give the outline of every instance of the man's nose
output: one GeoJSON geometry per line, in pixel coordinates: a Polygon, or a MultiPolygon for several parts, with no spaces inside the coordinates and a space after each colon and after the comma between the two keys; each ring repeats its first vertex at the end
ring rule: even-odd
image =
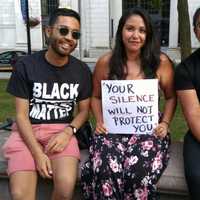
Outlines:
{"type": "Polygon", "coordinates": [[[66,39],[73,40],[72,32],[69,30],[69,31],[65,36],[66,39]]]}

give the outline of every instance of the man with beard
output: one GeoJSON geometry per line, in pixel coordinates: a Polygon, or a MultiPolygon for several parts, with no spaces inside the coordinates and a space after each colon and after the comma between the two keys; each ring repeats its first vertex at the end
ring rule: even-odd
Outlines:
{"type": "Polygon", "coordinates": [[[10,180],[11,195],[14,200],[36,200],[37,171],[43,178],[53,179],[54,185],[54,190],[52,196],[52,200],[68,200],[72,198],[77,175],[77,168],[80,154],[77,141],[74,135],[77,129],[87,120],[91,93],[91,74],[87,65],[69,54],[76,48],[80,34],[80,18],[79,14],[70,9],[59,8],[54,11],[50,17],[49,21],[49,25],[46,29],[46,33],[48,40],[48,49],[23,58],[17,62],[7,88],[8,92],[15,96],[16,108],[16,123],[12,128],[12,133],[8,140],[3,147],[5,157],[8,159],[8,173],[10,180]],[[79,109],[73,117],[75,103],[79,109]]]}

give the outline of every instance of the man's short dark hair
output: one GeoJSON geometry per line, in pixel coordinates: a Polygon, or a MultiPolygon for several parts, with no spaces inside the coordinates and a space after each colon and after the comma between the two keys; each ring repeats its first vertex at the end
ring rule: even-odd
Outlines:
{"type": "Polygon", "coordinates": [[[196,27],[198,18],[200,15],[200,7],[198,8],[197,9],[194,14],[193,17],[193,27],[196,27]]]}
{"type": "Polygon", "coordinates": [[[79,21],[80,24],[80,15],[75,11],[71,9],[63,8],[58,8],[54,10],[51,14],[49,20],[49,24],[47,25],[52,26],[56,23],[56,22],[59,16],[66,16],[73,17],[79,21]]]}

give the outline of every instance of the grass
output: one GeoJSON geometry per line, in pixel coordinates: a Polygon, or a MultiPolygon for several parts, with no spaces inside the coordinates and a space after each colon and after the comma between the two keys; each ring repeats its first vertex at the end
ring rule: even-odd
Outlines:
{"type": "MultiPolygon", "coordinates": [[[[173,119],[170,125],[170,131],[172,139],[172,140],[177,141],[182,141],[185,134],[187,130],[187,125],[184,119],[181,109],[180,105],[178,102],[176,109],[173,119]]],[[[164,99],[161,95],[160,106],[159,105],[161,111],[162,110],[164,102],[164,99]]]]}
{"type": "MultiPolygon", "coordinates": [[[[9,80],[0,80],[0,122],[2,122],[6,120],[8,118],[14,118],[15,114],[14,102],[14,98],[6,92],[6,88],[8,81],[9,80]]],[[[177,141],[183,140],[183,137],[187,129],[187,126],[181,112],[180,106],[179,103],[176,109],[175,115],[171,124],[170,128],[171,132],[172,140],[177,141]]],[[[160,107],[162,108],[164,101],[161,97],[161,103],[160,107]]],[[[93,124],[95,123],[94,119],[95,118],[91,117],[91,120],[93,124]]]]}
{"type": "Polygon", "coordinates": [[[6,80],[0,80],[0,122],[2,122],[6,120],[8,118],[14,118],[15,114],[14,99],[11,95],[6,92],[6,88],[8,81],[6,80]]]}

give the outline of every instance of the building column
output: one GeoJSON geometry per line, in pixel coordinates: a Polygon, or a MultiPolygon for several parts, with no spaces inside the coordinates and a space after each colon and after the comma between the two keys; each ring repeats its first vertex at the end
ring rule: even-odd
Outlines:
{"type": "MultiPolygon", "coordinates": [[[[26,49],[27,47],[27,33],[26,26],[23,20],[21,12],[21,8],[20,1],[18,0],[17,1],[15,0],[15,19],[16,29],[15,27],[16,35],[16,48],[26,49]]],[[[37,25],[37,26],[30,29],[31,41],[31,45],[32,49],[39,50],[43,49],[42,48],[42,30],[41,23],[40,24],[37,25]]],[[[29,0],[29,17],[37,17],[39,20],[41,22],[41,7],[40,0],[36,0],[32,1],[29,0]]]]}
{"type": "Polygon", "coordinates": [[[14,1],[15,7],[15,19],[16,29],[15,27],[16,35],[16,47],[23,48],[27,46],[27,42],[26,27],[23,21],[22,15],[21,12],[20,1],[14,1]]]}
{"type": "Polygon", "coordinates": [[[169,48],[177,48],[178,46],[178,17],[177,4],[177,0],[170,0],[170,15],[169,32],[169,48]]]}

